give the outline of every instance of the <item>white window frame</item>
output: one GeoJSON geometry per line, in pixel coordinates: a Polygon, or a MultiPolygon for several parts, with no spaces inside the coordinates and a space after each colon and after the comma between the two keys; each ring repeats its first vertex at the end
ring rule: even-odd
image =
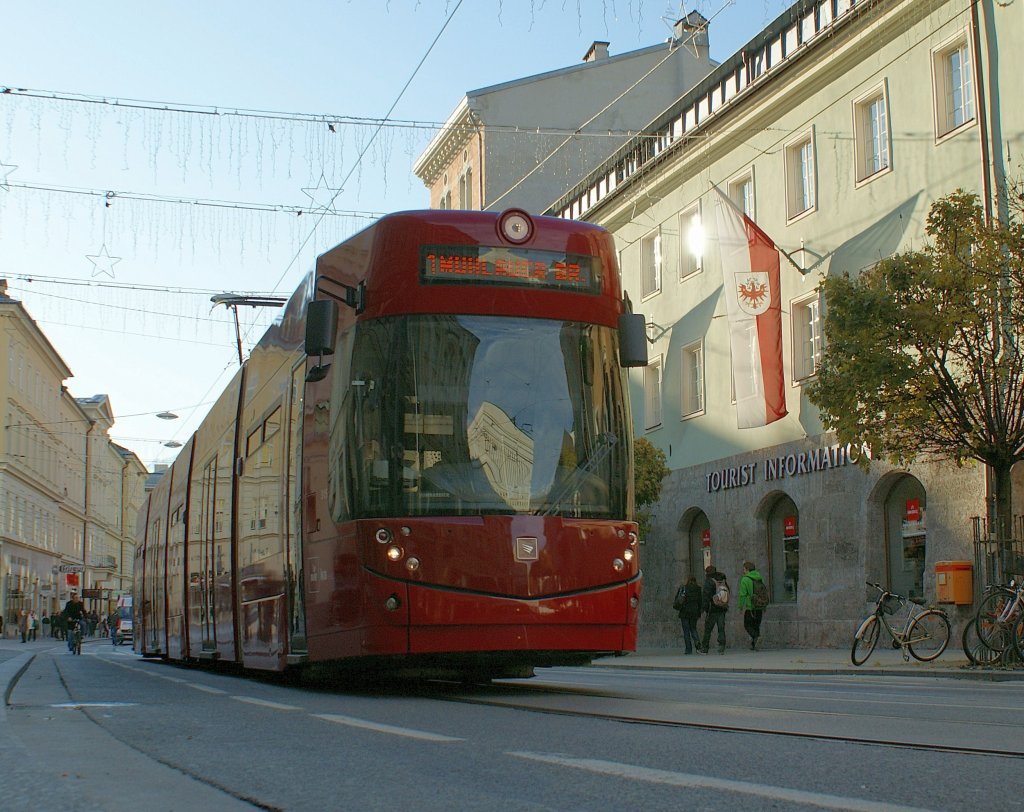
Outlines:
{"type": "Polygon", "coordinates": [[[787,221],[791,223],[812,213],[817,210],[817,179],[814,128],[812,127],[787,143],[784,150],[785,164],[787,221]]]}
{"type": "Polygon", "coordinates": [[[658,226],[640,239],[640,267],[641,301],[660,293],[662,288],[662,276],[663,260],[661,226],[658,226]]]}
{"type": "Polygon", "coordinates": [[[934,118],[936,143],[974,125],[977,119],[977,95],[974,83],[974,54],[966,31],[962,31],[931,50],[934,118]],[[959,63],[959,82],[954,77],[954,56],[959,63]],[[957,123],[955,114],[962,109],[962,121],[957,123]],[[961,103],[957,105],[955,98],[958,92],[961,96],[961,103]]]}
{"type": "Polygon", "coordinates": [[[752,167],[748,172],[731,180],[728,185],[728,196],[744,214],[756,223],[756,200],[754,180],[754,171],[752,167]]]}
{"type": "Polygon", "coordinates": [[[660,356],[649,360],[648,365],[643,368],[644,416],[645,431],[651,431],[661,427],[663,410],[662,397],[662,360],[660,356]]]}
{"type": "Polygon", "coordinates": [[[853,119],[854,131],[856,187],[860,186],[892,171],[892,145],[887,87],[887,83],[883,82],[860,97],[853,102],[853,119]]]}
{"type": "Polygon", "coordinates": [[[679,252],[679,282],[683,281],[702,272],[703,268],[703,232],[701,208],[699,201],[678,214],[679,252]],[[693,251],[693,247],[699,247],[702,255],[696,255],[693,251]],[[698,233],[694,234],[694,228],[698,233]]]}
{"type": "Polygon", "coordinates": [[[705,413],[704,347],[702,339],[681,348],[681,362],[680,366],[681,378],[680,397],[681,419],[688,419],[705,413]]]}
{"type": "Polygon", "coordinates": [[[820,291],[816,291],[812,294],[792,301],[790,306],[792,343],[792,366],[794,383],[799,383],[813,378],[820,363],[824,341],[823,320],[824,303],[820,291]]]}

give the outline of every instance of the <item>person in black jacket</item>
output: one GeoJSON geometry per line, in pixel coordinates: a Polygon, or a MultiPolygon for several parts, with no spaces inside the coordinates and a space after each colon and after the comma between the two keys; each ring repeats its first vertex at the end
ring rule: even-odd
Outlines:
{"type": "Polygon", "coordinates": [[[728,607],[720,605],[715,601],[715,596],[719,589],[719,582],[726,582],[725,575],[717,570],[714,566],[710,565],[705,568],[705,581],[702,592],[702,607],[706,615],[703,633],[702,643],[699,649],[702,653],[708,654],[712,630],[717,626],[718,654],[724,654],[726,646],[725,623],[725,618],[728,607]]]}
{"type": "Polygon", "coordinates": [[[695,646],[699,651],[700,643],[697,628],[697,622],[702,612],[702,590],[695,577],[691,576],[679,589],[677,596],[677,602],[679,603],[678,614],[681,623],[686,655],[692,654],[695,646]]]}

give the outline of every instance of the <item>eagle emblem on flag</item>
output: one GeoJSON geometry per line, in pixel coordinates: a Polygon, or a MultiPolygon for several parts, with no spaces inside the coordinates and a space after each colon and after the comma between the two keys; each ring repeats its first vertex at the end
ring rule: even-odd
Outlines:
{"type": "Polygon", "coordinates": [[[736,286],[736,299],[742,311],[751,316],[758,316],[768,311],[771,301],[771,293],[769,276],[768,272],[756,272],[753,271],[735,274],[736,286]]]}

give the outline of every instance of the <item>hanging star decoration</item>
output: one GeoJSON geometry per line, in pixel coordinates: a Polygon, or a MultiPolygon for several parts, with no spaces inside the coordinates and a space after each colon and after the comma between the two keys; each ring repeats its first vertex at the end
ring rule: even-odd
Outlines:
{"type": "Polygon", "coordinates": [[[109,277],[114,278],[113,265],[121,261],[121,257],[114,257],[110,255],[104,243],[97,255],[87,255],[87,257],[94,266],[93,277],[106,273],[109,277]]]}
{"type": "Polygon", "coordinates": [[[317,183],[314,187],[304,187],[300,190],[309,197],[313,205],[311,209],[312,212],[323,211],[331,213],[336,213],[334,206],[334,201],[339,194],[343,191],[341,188],[334,189],[329,187],[325,177],[322,172],[317,183]]]}
{"type": "Polygon", "coordinates": [[[9,187],[7,184],[7,177],[18,167],[15,165],[10,165],[0,162],[0,189],[7,191],[9,191],[9,187]]]}

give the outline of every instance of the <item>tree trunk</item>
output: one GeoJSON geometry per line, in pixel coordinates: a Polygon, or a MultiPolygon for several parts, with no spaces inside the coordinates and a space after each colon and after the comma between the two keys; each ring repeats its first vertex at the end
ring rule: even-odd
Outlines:
{"type": "Polygon", "coordinates": [[[1012,481],[1011,474],[1012,462],[999,462],[991,465],[995,503],[995,536],[1001,541],[1007,541],[1012,539],[1013,530],[1012,481]]]}

